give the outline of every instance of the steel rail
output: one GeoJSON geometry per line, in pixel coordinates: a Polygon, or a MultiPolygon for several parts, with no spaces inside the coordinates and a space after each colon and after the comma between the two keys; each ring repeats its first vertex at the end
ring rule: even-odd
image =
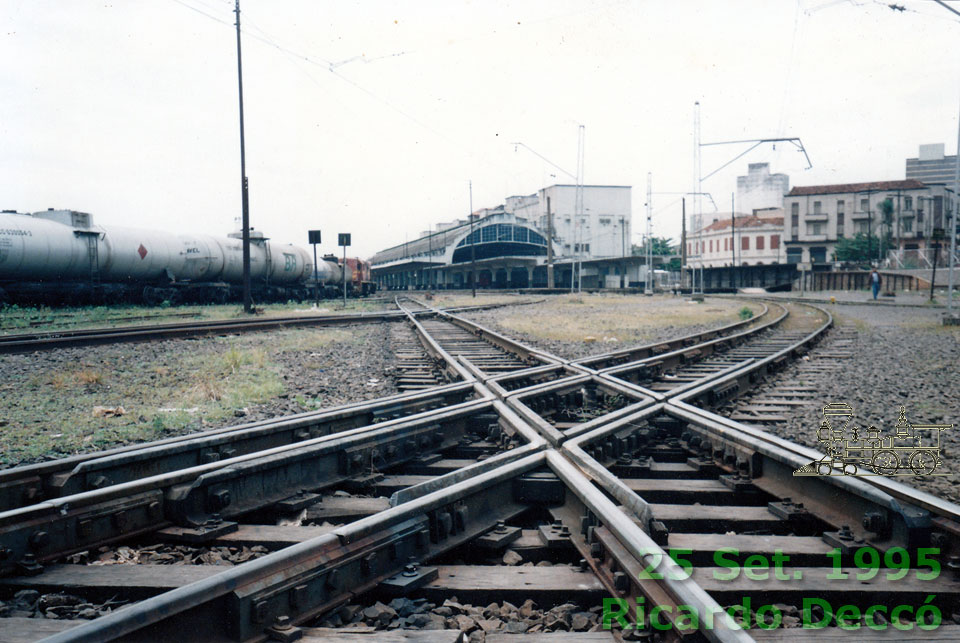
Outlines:
{"type": "MultiPolygon", "coordinates": [[[[339,315],[270,317],[262,319],[208,320],[192,322],[75,330],[5,335],[0,335],[0,354],[49,350],[61,348],[141,341],[276,329],[389,321],[404,318],[404,313],[400,311],[366,312],[339,315]]],[[[453,310],[476,310],[523,304],[529,302],[512,302],[461,307],[453,310]]]]}
{"type": "MultiPolygon", "coordinates": [[[[397,527],[407,521],[416,521],[426,514],[472,494],[481,492],[484,488],[510,479],[521,473],[534,469],[544,463],[544,454],[538,453],[406,503],[337,529],[332,532],[237,566],[210,577],[129,606],[46,639],[47,643],[86,642],[97,643],[130,635],[147,627],[214,602],[239,588],[249,587],[275,575],[284,574],[295,579],[305,566],[323,567],[328,560],[330,549],[360,542],[377,532],[397,527]]],[[[394,569],[401,569],[406,560],[398,560],[392,564],[394,569]]],[[[237,614],[237,618],[249,618],[245,615],[237,614]]],[[[253,640],[264,638],[262,634],[253,640]]]]}
{"type": "MultiPolygon", "coordinates": [[[[0,471],[0,511],[16,508],[62,494],[64,487],[99,468],[97,463],[124,458],[141,471],[120,473],[119,481],[129,481],[147,475],[143,471],[163,472],[163,464],[152,462],[152,457],[162,460],[176,459],[181,469],[186,464],[202,464],[252,452],[259,448],[270,448],[331,434],[346,429],[372,425],[384,420],[405,417],[464,401],[473,394],[482,399],[483,395],[470,382],[460,382],[430,389],[329,408],[179,436],[7,469],[0,471]],[[236,452],[239,447],[233,440],[256,442],[246,451],[236,452]]],[[[117,483],[119,479],[109,479],[102,473],[106,479],[97,482],[97,488],[117,483]]]]}
{"type": "Polygon", "coordinates": [[[358,474],[366,462],[378,459],[382,468],[455,445],[463,433],[462,424],[493,409],[493,400],[484,398],[433,411],[258,452],[53,499],[0,513],[0,572],[31,568],[37,562],[55,559],[64,555],[173,525],[205,532],[224,527],[222,518],[228,518],[295,495],[302,489],[321,489],[358,474]],[[438,429],[448,427],[446,434],[438,429]]]}

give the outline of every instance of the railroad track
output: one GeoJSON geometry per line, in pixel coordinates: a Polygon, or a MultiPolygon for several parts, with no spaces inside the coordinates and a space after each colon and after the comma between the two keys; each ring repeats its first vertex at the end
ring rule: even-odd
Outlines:
{"type": "MultiPolygon", "coordinates": [[[[43,332],[0,335],[0,354],[51,350],[71,347],[128,342],[149,341],[180,337],[191,337],[298,327],[323,326],[358,323],[374,323],[404,319],[404,314],[398,310],[367,313],[350,313],[339,315],[312,315],[224,320],[209,320],[189,322],[43,332]]],[[[533,301],[504,304],[490,304],[455,308],[456,311],[476,310],[509,305],[521,305],[533,301]]]]}
{"type": "MultiPolygon", "coordinates": [[[[358,636],[377,641],[387,628],[429,628],[416,633],[422,641],[495,640],[505,632],[613,634],[599,626],[604,597],[620,636],[656,640],[742,640],[825,634],[822,630],[765,629],[765,625],[796,626],[805,599],[819,599],[807,617],[834,624],[874,605],[912,605],[903,624],[888,610],[852,636],[862,638],[869,625],[917,627],[917,608],[933,604],[948,620],[960,604],[960,584],[952,581],[960,507],[880,477],[792,476],[820,455],[717,413],[805,353],[827,333],[832,320],[824,310],[791,327],[790,307],[769,306],[758,319],[695,336],[572,362],[538,351],[423,302],[397,301],[421,351],[452,383],[367,403],[3,472],[0,523],[0,597],[62,594],[66,587],[96,616],[115,595],[133,603],[88,622],[6,619],[7,630],[25,636],[52,633],[52,640],[287,640],[358,636]],[[216,565],[166,566],[148,562],[186,551],[191,560],[252,559],[227,569],[216,565]],[[89,558],[126,559],[130,551],[147,564],[82,565],[89,558]],[[738,620],[722,618],[723,608],[749,601],[738,620]],[[832,617],[822,611],[825,604],[852,608],[832,617]]],[[[74,614],[62,601],[47,600],[46,612],[74,614]]],[[[955,626],[941,625],[933,634],[958,637],[955,626]]],[[[933,609],[920,610],[919,624],[927,628],[933,609]]]]}

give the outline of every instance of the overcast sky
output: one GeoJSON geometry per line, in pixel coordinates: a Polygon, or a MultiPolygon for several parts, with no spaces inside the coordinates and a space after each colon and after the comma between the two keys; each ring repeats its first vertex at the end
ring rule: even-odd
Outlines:
{"type": "MultiPolygon", "coordinates": [[[[416,236],[431,225],[468,214],[470,179],[475,210],[570,178],[513,141],[521,141],[566,170],[575,172],[578,124],[586,125],[585,180],[592,184],[632,185],[635,243],[643,229],[648,171],[656,193],[692,190],[694,101],[700,101],[703,142],[790,135],[802,138],[814,166],[810,170],[795,147],[764,145],[703,184],[727,212],[736,177],[751,162],[767,161],[796,185],[904,178],[904,162],[923,143],[943,142],[954,153],[960,105],[960,17],[927,0],[898,0],[905,12],[867,0],[558,1],[321,2],[314,0],[242,0],[246,143],[252,225],[274,239],[306,244],[306,230],[319,227],[324,235],[323,251],[335,251],[336,232],[353,232],[352,254],[364,256],[416,236]]],[[[228,233],[241,213],[235,30],[232,0],[0,0],[0,208],[31,211],[54,207],[91,211],[98,223],[132,225],[176,232],[228,233]]],[[[654,194],[654,234],[679,237],[681,208],[676,195],[654,194]]],[[[704,174],[735,157],[746,145],[705,149],[704,174]]]]}

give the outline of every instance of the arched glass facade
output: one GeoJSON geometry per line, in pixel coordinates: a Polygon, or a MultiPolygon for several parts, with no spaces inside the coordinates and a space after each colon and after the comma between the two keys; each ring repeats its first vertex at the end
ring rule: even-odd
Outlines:
{"type": "Polygon", "coordinates": [[[483,259],[504,256],[538,256],[547,254],[546,241],[545,237],[530,228],[511,224],[491,224],[477,229],[460,241],[457,245],[453,255],[452,263],[463,263],[472,259],[471,245],[476,247],[476,259],[483,259]]]}

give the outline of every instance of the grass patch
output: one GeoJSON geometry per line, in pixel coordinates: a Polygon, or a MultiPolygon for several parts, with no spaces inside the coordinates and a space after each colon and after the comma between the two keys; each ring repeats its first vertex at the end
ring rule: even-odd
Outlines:
{"type": "MultiPolygon", "coordinates": [[[[241,422],[235,415],[237,411],[265,403],[286,392],[279,355],[288,351],[304,352],[324,368],[323,348],[334,342],[354,342],[355,334],[347,330],[301,328],[192,341],[154,350],[137,351],[129,346],[111,346],[95,349],[99,362],[66,367],[54,362],[38,371],[14,372],[0,382],[0,464],[6,465],[100,449],[241,422]],[[94,406],[123,407],[126,413],[117,417],[94,417],[94,406]]],[[[10,363],[19,356],[5,356],[0,364],[10,363]]],[[[315,401],[305,401],[304,408],[313,408],[315,401]]]]}
{"type": "Polygon", "coordinates": [[[662,334],[664,328],[682,329],[702,325],[719,326],[739,321],[739,308],[744,307],[757,312],[761,311],[760,304],[751,303],[745,306],[740,302],[724,299],[710,300],[704,305],[694,305],[682,299],[668,296],[647,297],[638,295],[563,295],[554,297],[540,305],[525,307],[501,318],[500,323],[503,327],[533,338],[563,341],[585,341],[589,336],[597,341],[638,342],[662,334]]]}
{"type": "Polygon", "coordinates": [[[753,318],[754,314],[753,310],[749,306],[745,306],[740,309],[738,313],[740,320],[745,321],[749,319],[753,318]]]}

